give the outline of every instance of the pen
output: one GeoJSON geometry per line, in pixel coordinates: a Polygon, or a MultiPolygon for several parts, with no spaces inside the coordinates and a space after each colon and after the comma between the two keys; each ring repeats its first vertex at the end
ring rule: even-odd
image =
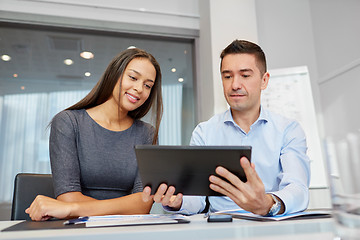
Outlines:
{"type": "Polygon", "coordinates": [[[79,224],[82,223],[86,222],[89,218],[90,217],[85,216],[87,217],[81,217],[73,219],[68,220],[63,223],[65,225],[79,224]]]}

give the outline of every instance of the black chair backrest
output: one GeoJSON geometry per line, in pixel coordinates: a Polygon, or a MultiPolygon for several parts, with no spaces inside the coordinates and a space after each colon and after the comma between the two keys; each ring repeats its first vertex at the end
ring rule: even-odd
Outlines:
{"type": "Polygon", "coordinates": [[[14,192],[12,206],[11,220],[31,220],[28,214],[25,213],[26,208],[28,208],[37,195],[43,195],[54,198],[54,194],[52,178],[52,174],[38,174],[20,173],[15,176],[14,192]]]}

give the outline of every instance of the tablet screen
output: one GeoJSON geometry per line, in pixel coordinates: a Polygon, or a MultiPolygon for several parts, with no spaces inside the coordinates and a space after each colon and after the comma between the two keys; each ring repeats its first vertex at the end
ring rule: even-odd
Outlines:
{"type": "Polygon", "coordinates": [[[143,187],[150,186],[153,194],[161,183],[174,186],[176,189],[176,193],[182,193],[185,195],[198,195],[207,196],[222,195],[209,189],[209,175],[215,175],[215,170],[217,166],[222,166],[236,175],[244,182],[246,182],[246,176],[240,164],[240,158],[245,155],[251,162],[251,146],[169,146],[147,145],[136,145],[135,149],[139,170],[143,185],[143,187]]]}

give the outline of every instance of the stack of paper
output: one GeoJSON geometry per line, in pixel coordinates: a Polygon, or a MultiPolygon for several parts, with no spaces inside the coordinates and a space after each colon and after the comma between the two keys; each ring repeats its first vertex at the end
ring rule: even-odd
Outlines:
{"type": "Polygon", "coordinates": [[[271,217],[267,217],[259,215],[254,214],[243,210],[241,209],[234,209],[236,210],[231,210],[221,211],[213,213],[211,214],[222,214],[231,215],[235,218],[247,219],[247,220],[268,221],[276,221],[294,219],[298,219],[317,218],[322,218],[331,217],[331,211],[326,210],[320,211],[306,211],[295,213],[283,215],[279,215],[271,217]]]}
{"type": "Polygon", "coordinates": [[[109,215],[101,216],[81,217],[77,219],[73,219],[66,222],[63,224],[74,224],[85,223],[86,227],[95,227],[116,226],[121,226],[140,225],[163,224],[185,223],[189,223],[190,221],[188,217],[178,214],[173,215],[167,214],[148,214],[146,215],[109,215]]]}

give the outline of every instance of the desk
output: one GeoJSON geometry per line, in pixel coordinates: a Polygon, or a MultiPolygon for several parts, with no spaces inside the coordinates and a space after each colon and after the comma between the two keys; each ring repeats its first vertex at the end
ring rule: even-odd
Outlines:
{"type": "MultiPolygon", "coordinates": [[[[268,240],[272,239],[281,240],[298,240],[302,239],[313,240],[331,240],[335,238],[332,232],[333,226],[333,221],[331,218],[315,219],[292,220],[277,222],[260,222],[236,219],[230,223],[208,223],[202,215],[195,215],[190,217],[192,223],[184,224],[152,225],[144,226],[115,227],[70,229],[52,230],[40,230],[8,232],[0,232],[0,239],[49,239],[56,240],[65,239],[67,240],[72,239],[76,240],[81,239],[91,240],[96,239],[108,240],[117,239],[144,239],[148,240],[155,239],[189,240],[190,239],[225,239],[230,240],[235,239],[268,240]]],[[[0,229],[6,228],[20,222],[21,221],[0,221],[0,229]]]]}

